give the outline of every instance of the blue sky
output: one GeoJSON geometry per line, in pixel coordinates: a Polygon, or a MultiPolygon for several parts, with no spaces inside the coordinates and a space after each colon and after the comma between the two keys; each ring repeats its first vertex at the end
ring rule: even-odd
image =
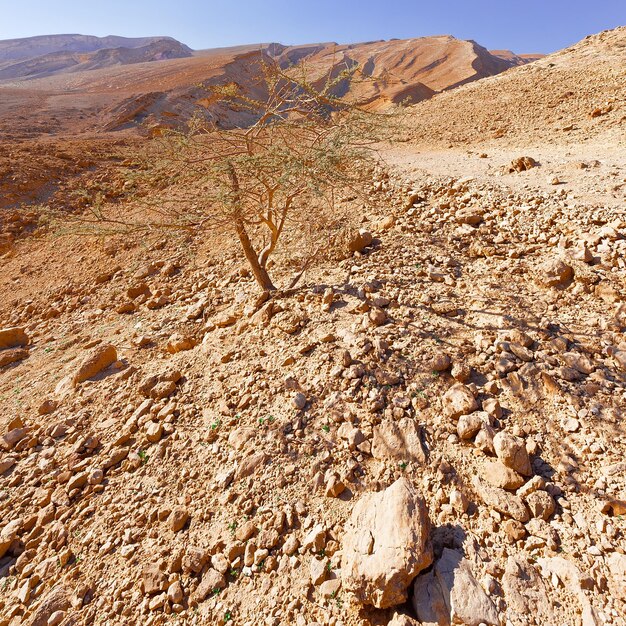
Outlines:
{"type": "Polygon", "coordinates": [[[355,42],[379,39],[419,37],[436,34],[451,34],[462,39],[473,39],[490,49],[507,48],[519,52],[550,52],[567,46],[592,33],[626,24],[626,0],[524,0],[520,2],[476,0],[307,0],[113,0],[0,0],[0,39],[57,33],[110,34],[129,36],[171,35],[196,49],[250,43],[277,41],[288,44],[322,41],[355,42]]]}

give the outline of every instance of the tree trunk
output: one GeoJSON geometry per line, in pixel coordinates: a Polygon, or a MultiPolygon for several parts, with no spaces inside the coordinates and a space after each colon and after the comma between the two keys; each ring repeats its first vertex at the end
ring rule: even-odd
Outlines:
{"type": "Polygon", "coordinates": [[[246,257],[251,267],[256,280],[263,290],[273,291],[276,289],[272,282],[266,269],[260,264],[256,253],[250,240],[242,220],[237,218],[235,223],[238,236],[246,257]]]}
{"type": "MultiPolygon", "coordinates": [[[[251,267],[256,280],[263,290],[273,291],[276,289],[271,280],[266,270],[260,263],[257,255],[247,233],[244,222],[240,214],[236,213],[234,221],[237,233],[245,255],[251,267]]],[[[228,168],[232,186],[234,206],[238,209],[241,201],[240,189],[237,175],[233,165],[229,161],[228,168]]]]}

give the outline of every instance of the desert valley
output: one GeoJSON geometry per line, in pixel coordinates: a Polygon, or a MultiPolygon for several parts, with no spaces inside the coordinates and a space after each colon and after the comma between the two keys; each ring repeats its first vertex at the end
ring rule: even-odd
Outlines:
{"type": "MultiPolygon", "coordinates": [[[[259,44],[197,51],[170,37],[123,38],[62,35],[0,41],[0,626],[215,624],[283,626],[626,625],[626,26],[592,35],[552,55],[493,49],[446,35],[349,44],[259,44]],[[300,282],[292,286],[315,216],[299,205],[299,226],[286,227],[267,267],[278,289],[261,290],[231,226],[80,231],[81,217],[111,210],[121,223],[141,215],[148,204],[165,207],[186,190],[185,176],[156,161],[162,141],[185,131],[198,113],[225,141],[259,122],[247,109],[215,98],[215,87],[237,88],[259,100],[268,95],[259,85],[260,65],[282,72],[306,66],[308,86],[321,90],[332,73],[335,103],[350,102],[378,122],[388,120],[394,129],[376,143],[376,158],[357,191],[336,189],[346,235],[303,266],[300,282]],[[334,68],[358,68],[360,81],[346,81],[334,68]]],[[[192,211],[211,210],[200,190],[192,211]]],[[[263,223],[248,228],[255,242],[263,223]]]]}

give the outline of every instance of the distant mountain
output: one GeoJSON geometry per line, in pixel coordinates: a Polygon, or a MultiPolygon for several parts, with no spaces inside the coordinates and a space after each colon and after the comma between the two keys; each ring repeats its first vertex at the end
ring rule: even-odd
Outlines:
{"type": "MultiPolygon", "coordinates": [[[[123,65],[188,57],[192,56],[192,50],[172,38],[156,39],[151,38],[150,42],[141,46],[127,46],[111,48],[101,48],[93,52],[77,51],[55,51],[17,61],[0,62],[0,80],[41,78],[61,73],[84,71],[104,68],[116,65],[123,65]]],[[[134,44],[146,40],[127,40],[134,44]]],[[[124,38],[112,37],[106,40],[118,40],[124,38]]],[[[79,42],[73,42],[76,46],[79,42]]],[[[92,45],[92,41],[87,44],[92,45]]]]}
{"type": "Polygon", "coordinates": [[[403,40],[397,39],[351,44],[322,43],[297,46],[284,46],[275,43],[267,45],[264,52],[275,58],[283,68],[303,60],[313,77],[323,77],[330,66],[348,67],[358,64],[362,80],[347,88],[359,103],[371,103],[376,109],[404,101],[415,102],[430,98],[437,92],[502,72],[515,65],[512,61],[496,57],[474,41],[464,41],[446,35],[403,40]]]}
{"type": "Polygon", "coordinates": [[[491,50],[490,53],[495,56],[511,63],[515,66],[518,66],[533,62],[542,58],[547,55],[538,53],[534,54],[517,54],[509,50],[491,50]]]}
{"type": "Polygon", "coordinates": [[[177,42],[174,38],[164,36],[156,37],[129,38],[117,36],[100,37],[76,34],[63,34],[59,35],[48,35],[17,39],[0,40],[0,62],[22,60],[54,53],[69,52],[86,53],[104,49],[121,48],[140,48],[156,42],[163,41],[177,42]]]}

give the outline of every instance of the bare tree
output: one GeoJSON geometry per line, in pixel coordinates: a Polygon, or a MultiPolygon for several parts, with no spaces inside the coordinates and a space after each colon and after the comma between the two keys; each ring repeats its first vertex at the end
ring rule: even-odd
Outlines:
{"type": "MultiPolygon", "coordinates": [[[[314,258],[318,257],[341,222],[336,200],[347,195],[359,196],[366,187],[366,177],[374,161],[373,143],[377,139],[375,117],[333,94],[344,92],[346,83],[354,79],[356,67],[334,68],[314,84],[302,66],[286,71],[261,53],[257,60],[260,80],[246,90],[235,84],[211,87],[213,104],[228,112],[231,128],[205,115],[193,118],[185,130],[168,132],[151,153],[150,179],[165,181],[161,186],[165,199],[144,199],[151,217],[143,226],[184,229],[231,228],[236,235],[258,285],[264,290],[274,290],[275,286],[268,272],[268,263],[286,230],[302,234],[306,233],[309,246],[293,285],[314,258]]],[[[113,219],[100,208],[93,208],[87,219],[123,224],[125,218],[113,219]]]]}

